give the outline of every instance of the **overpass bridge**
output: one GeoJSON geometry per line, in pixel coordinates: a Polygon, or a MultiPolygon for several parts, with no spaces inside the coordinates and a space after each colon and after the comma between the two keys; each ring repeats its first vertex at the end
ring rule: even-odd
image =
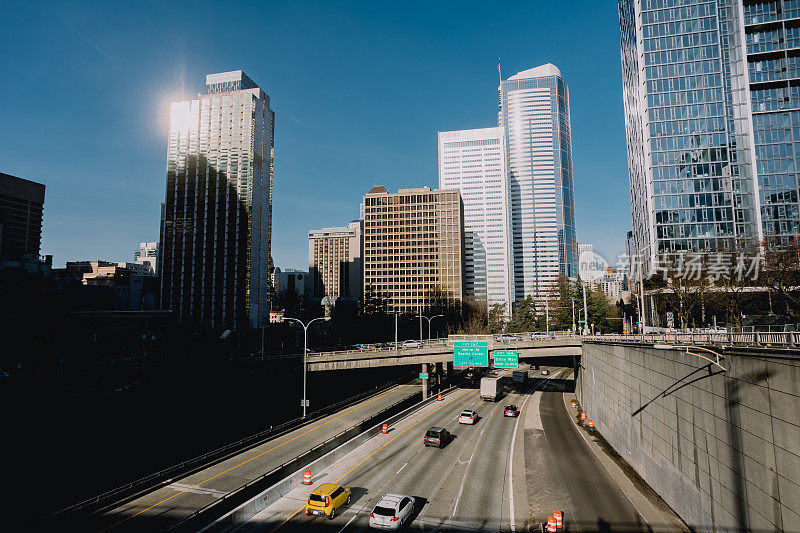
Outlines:
{"type": "Polygon", "coordinates": [[[484,341],[488,343],[490,363],[494,358],[494,350],[517,350],[519,359],[560,356],[580,356],[582,341],[579,336],[551,336],[545,339],[536,339],[530,334],[520,334],[518,340],[498,340],[496,335],[453,335],[448,338],[426,341],[422,346],[409,348],[397,347],[380,348],[370,347],[365,349],[308,354],[308,371],[319,371],[341,370],[387,366],[452,363],[453,359],[454,341],[484,341]]]}

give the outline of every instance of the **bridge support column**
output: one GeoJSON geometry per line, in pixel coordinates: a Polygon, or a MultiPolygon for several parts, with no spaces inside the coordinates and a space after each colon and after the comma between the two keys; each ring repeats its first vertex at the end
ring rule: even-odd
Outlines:
{"type": "Polygon", "coordinates": [[[435,363],[436,380],[437,392],[441,391],[444,380],[443,377],[443,367],[442,363],[435,363]]]}
{"type": "MultiPolygon", "coordinates": [[[[422,382],[422,399],[425,400],[428,398],[428,379],[423,377],[422,382]]],[[[421,363],[421,373],[428,373],[428,363],[421,363]]]]}
{"type": "Polygon", "coordinates": [[[453,374],[454,374],[453,362],[447,362],[446,365],[446,373],[447,371],[446,378],[446,382],[448,385],[452,385],[454,376],[453,374]]]}

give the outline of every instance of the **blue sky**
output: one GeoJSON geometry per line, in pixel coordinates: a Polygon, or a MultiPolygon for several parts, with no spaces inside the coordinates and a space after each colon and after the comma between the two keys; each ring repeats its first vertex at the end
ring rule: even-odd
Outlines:
{"type": "Polygon", "coordinates": [[[47,184],[41,253],[53,254],[56,267],[75,259],[130,260],[139,242],[158,240],[159,208],[164,196],[167,118],[169,102],[194,97],[203,87],[205,73],[242,69],[270,95],[276,116],[273,254],[276,266],[307,268],[307,230],[343,224],[357,217],[361,197],[376,183],[391,189],[437,184],[437,131],[496,126],[497,100],[497,57],[502,58],[503,77],[550,61],[559,67],[570,90],[578,238],[610,259],[622,251],[630,220],[616,2],[504,2],[501,7],[484,2],[195,2],[7,2],[0,26],[0,118],[0,171],[47,184]]]}

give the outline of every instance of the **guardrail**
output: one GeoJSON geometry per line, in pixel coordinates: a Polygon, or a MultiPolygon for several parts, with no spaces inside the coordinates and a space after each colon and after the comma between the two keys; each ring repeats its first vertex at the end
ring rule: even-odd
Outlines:
{"type": "Polygon", "coordinates": [[[342,408],[383,392],[401,382],[409,381],[407,378],[398,378],[382,386],[328,406],[312,413],[304,419],[296,418],[196,457],[82,501],[30,522],[28,526],[40,526],[45,522],[67,519],[79,513],[95,512],[129,501],[137,496],[156,489],[177,478],[181,478],[259,445],[265,441],[279,437],[293,430],[316,421],[342,408]]]}
{"type": "Polygon", "coordinates": [[[599,341],[640,342],[687,344],[700,344],[762,346],[775,346],[796,347],[800,342],[800,333],[792,332],[750,332],[748,333],[667,333],[630,335],[610,334],[598,336],[583,336],[582,340],[599,341]]]}
{"type": "Polygon", "coordinates": [[[188,531],[196,531],[232,511],[276,483],[343,444],[370,429],[377,431],[380,423],[408,409],[434,401],[433,397],[420,402],[421,392],[397,402],[383,410],[341,432],[281,465],[227,493],[172,525],[164,530],[169,532],[188,531]]]}
{"type": "MultiPolygon", "coordinates": [[[[310,352],[308,358],[342,355],[358,354],[366,352],[392,352],[402,350],[418,350],[430,346],[452,345],[454,341],[491,341],[506,342],[513,341],[513,337],[517,337],[521,341],[536,341],[557,340],[578,339],[582,336],[564,332],[553,333],[533,332],[516,332],[504,334],[453,334],[445,338],[429,339],[423,340],[421,347],[402,347],[402,341],[398,342],[396,347],[394,342],[367,344],[362,344],[361,348],[353,349],[310,352]]],[[[302,353],[263,355],[246,355],[232,356],[231,360],[242,361],[295,359],[304,357],[302,353]]]]}

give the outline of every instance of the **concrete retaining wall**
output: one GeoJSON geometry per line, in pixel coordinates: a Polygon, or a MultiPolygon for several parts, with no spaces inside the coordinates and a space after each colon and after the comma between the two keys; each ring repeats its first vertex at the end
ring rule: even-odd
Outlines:
{"type": "Polygon", "coordinates": [[[658,350],[647,344],[639,345],[585,342],[576,393],[598,431],[692,528],[704,531],[744,528],[751,531],[800,531],[800,353],[755,351],[730,354],[722,361],[727,372],[697,357],[675,350],[658,350]]]}

